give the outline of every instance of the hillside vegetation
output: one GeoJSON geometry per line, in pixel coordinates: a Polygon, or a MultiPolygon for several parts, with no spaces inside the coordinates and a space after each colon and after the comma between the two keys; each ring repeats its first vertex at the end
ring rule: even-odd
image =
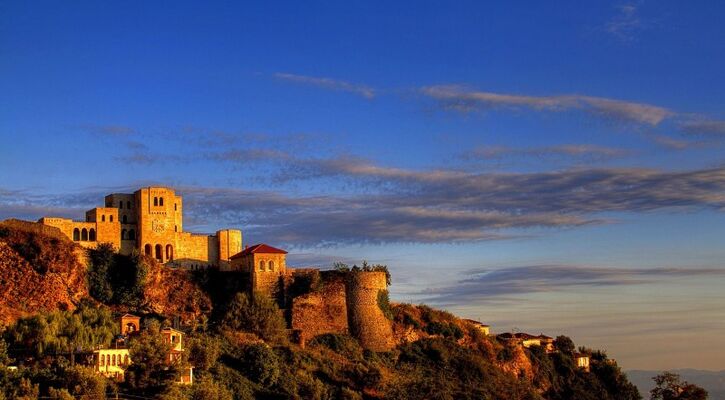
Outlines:
{"type": "Polygon", "coordinates": [[[544,348],[507,345],[480,331],[478,327],[447,312],[420,305],[389,303],[385,295],[377,302],[391,322],[397,347],[389,352],[378,353],[364,350],[352,336],[341,334],[321,334],[302,346],[291,343],[285,320],[274,302],[263,296],[246,297],[244,274],[223,274],[216,271],[189,272],[169,269],[138,255],[120,256],[104,245],[87,253],[87,267],[79,262],[79,250],[70,242],[5,227],[0,230],[2,305],[4,324],[0,346],[0,399],[69,398],[97,399],[113,393],[162,399],[582,399],[640,399],[640,395],[617,366],[602,352],[579,348],[592,356],[591,373],[576,367],[573,357],[574,344],[563,335],[555,341],[556,351],[548,354],[544,348]],[[114,317],[128,311],[142,316],[146,329],[130,341],[131,363],[124,382],[115,382],[94,374],[85,361],[90,350],[109,343],[119,329],[114,317]],[[164,362],[170,350],[159,338],[158,328],[180,322],[186,332],[184,358],[171,365],[164,362]],[[190,386],[175,385],[179,372],[189,365],[194,366],[195,384],[190,386]],[[18,366],[17,370],[4,368],[9,365],[18,366]]]}

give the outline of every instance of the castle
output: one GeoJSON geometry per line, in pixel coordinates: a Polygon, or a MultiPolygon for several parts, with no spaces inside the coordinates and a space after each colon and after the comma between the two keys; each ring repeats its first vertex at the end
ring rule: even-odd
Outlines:
{"type": "Polygon", "coordinates": [[[288,268],[286,264],[286,251],[264,244],[242,247],[242,231],[233,229],[218,230],[215,235],[201,235],[183,231],[183,200],[171,188],[147,187],[130,194],[110,194],[105,197],[105,206],[87,210],[84,222],[54,217],[41,217],[37,223],[55,228],[74,242],[86,248],[93,248],[102,243],[109,243],[123,255],[137,251],[165,264],[193,269],[214,267],[226,272],[238,271],[248,276],[247,292],[252,296],[263,295],[273,298],[285,314],[289,327],[301,344],[318,335],[326,333],[350,334],[359,339],[364,348],[379,351],[387,351],[394,346],[390,320],[382,312],[380,303],[382,294],[387,298],[387,272],[373,270],[327,271],[288,268]]]}
{"type": "Polygon", "coordinates": [[[87,211],[83,222],[64,218],[50,217],[40,218],[39,223],[57,228],[70,239],[84,247],[92,248],[101,243],[110,243],[122,254],[129,254],[134,251],[153,257],[160,262],[194,269],[215,266],[225,270],[231,256],[240,252],[242,248],[242,231],[233,229],[218,230],[214,235],[195,234],[183,231],[183,200],[172,189],[163,187],[148,187],[137,190],[132,194],[110,194],[105,197],[105,207],[97,207],[87,211]]]}

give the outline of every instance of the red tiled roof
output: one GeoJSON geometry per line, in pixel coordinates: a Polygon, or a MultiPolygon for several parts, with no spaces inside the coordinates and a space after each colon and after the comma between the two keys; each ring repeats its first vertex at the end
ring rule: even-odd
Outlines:
{"type": "Polygon", "coordinates": [[[255,253],[274,254],[287,254],[288,252],[281,249],[276,248],[263,243],[260,243],[246,248],[241,252],[234,255],[229,258],[234,259],[239,258],[243,256],[255,253]]]}

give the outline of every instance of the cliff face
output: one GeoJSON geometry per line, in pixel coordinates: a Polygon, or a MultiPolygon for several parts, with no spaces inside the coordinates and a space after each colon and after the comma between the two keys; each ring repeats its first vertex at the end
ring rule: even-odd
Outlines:
{"type": "Polygon", "coordinates": [[[88,296],[85,268],[78,260],[84,252],[69,242],[65,243],[58,239],[21,231],[12,231],[1,228],[3,237],[0,237],[0,321],[7,323],[11,322],[22,316],[42,311],[74,309],[78,301],[82,298],[88,296]]]}
{"type": "Polygon", "coordinates": [[[159,264],[153,260],[148,259],[149,271],[144,289],[145,305],[146,311],[164,315],[171,315],[180,317],[182,323],[187,324],[199,319],[202,315],[211,313],[212,303],[209,297],[192,278],[190,271],[172,269],[159,264]]]}

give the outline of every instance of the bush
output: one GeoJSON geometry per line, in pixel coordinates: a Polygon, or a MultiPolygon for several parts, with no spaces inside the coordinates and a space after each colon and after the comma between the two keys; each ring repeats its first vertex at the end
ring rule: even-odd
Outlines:
{"type": "Polygon", "coordinates": [[[270,347],[265,344],[253,344],[245,347],[242,368],[243,366],[243,373],[251,380],[266,387],[270,386],[276,382],[280,373],[278,358],[274,351],[270,347]]]}
{"type": "Polygon", "coordinates": [[[356,359],[360,358],[362,354],[362,349],[360,346],[358,341],[348,335],[328,333],[317,336],[310,341],[308,345],[313,346],[317,345],[324,346],[335,352],[345,356],[349,358],[356,359]]]}
{"type": "Polygon", "coordinates": [[[238,293],[228,306],[227,311],[222,321],[222,327],[233,330],[251,332],[268,341],[281,341],[285,336],[286,323],[283,318],[276,304],[269,298],[265,295],[260,293],[256,293],[252,302],[245,293],[238,293]]]}

